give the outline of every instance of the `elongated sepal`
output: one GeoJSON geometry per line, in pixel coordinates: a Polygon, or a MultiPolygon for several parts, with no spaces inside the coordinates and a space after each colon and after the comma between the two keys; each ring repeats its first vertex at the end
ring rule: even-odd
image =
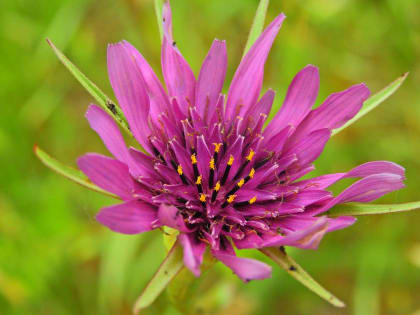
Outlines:
{"type": "Polygon", "coordinates": [[[129,134],[131,135],[131,133],[123,113],[114,101],[113,101],[99,88],[84,74],[54,45],[50,39],[46,39],[51,48],[58,58],[62,63],[79,82],[91,95],[98,103],[110,116],[114,118],[117,123],[129,134]]]}
{"type": "Polygon", "coordinates": [[[332,131],[332,136],[338,133],[364,116],[375,108],[387,99],[400,87],[407,77],[409,73],[407,72],[401,76],[384,88],[375,94],[369,97],[365,102],[362,108],[355,116],[342,126],[332,131]]]}
{"type": "Polygon", "coordinates": [[[100,188],[91,182],[81,171],[63,164],[49,155],[41,149],[36,145],[34,147],[34,153],[41,161],[44,164],[49,168],[72,181],[77,183],[87,188],[92,190],[117,199],[121,199],[119,197],[100,188]]]}
{"type": "Polygon", "coordinates": [[[414,202],[410,202],[398,204],[376,204],[354,203],[340,204],[335,206],[325,213],[326,214],[331,217],[346,216],[357,216],[368,215],[385,214],[399,212],[405,212],[420,209],[420,201],[416,201],[414,202]]]}
{"type": "Polygon", "coordinates": [[[261,33],[263,29],[267,10],[269,4],[269,0],[260,0],[251,28],[248,37],[244,50],[243,55],[243,57],[254,43],[261,33]]]}
{"type": "Polygon", "coordinates": [[[154,3],[155,11],[157,19],[160,36],[161,40],[163,39],[163,25],[162,16],[163,6],[164,0],[154,0],[154,3]]]}
{"type": "Polygon", "coordinates": [[[183,256],[182,249],[179,242],[175,242],[172,248],[168,253],[166,257],[152,278],[138,298],[134,306],[133,310],[134,314],[138,314],[143,309],[151,305],[156,299],[163,291],[171,281],[184,267],[183,260],[183,256]]]}
{"type": "Polygon", "coordinates": [[[315,281],[308,273],[289,256],[288,256],[283,247],[278,248],[276,247],[269,248],[264,248],[259,250],[270,258],[276,263],[290,274],[294,278],[316,294],[333,305],[337,307],[345,307],[345,304],[315,281]]]}

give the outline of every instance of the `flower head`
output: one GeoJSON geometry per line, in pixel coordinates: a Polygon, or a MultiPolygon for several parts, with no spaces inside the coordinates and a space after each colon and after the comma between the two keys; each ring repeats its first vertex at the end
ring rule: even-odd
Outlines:
{"type": "Polygon", "coordinates": [[[142,55],[126,41],[110,45],[108,49],[108,68],[111,84],[134,137],[147,153],[127,147],[116,124],[103,110],[94,105],[89,106],[86,116],[91,126],[99,135],[114,158],[93,154],[86,154],[78,159],[79,168],[98,186],[119,196],[124,202],[102,209],[96,219],[117,233],[136,234],[166,225],[179,231],[178,239],[183,247],[185,264],[195,275],[199,275],[204,252],[208,246],[213,256],[229,267],[243,280],[260,279],[270,276],[271,268],[262,262],[236,256],[234,249],[286,246],[315,249],[325,233],[349,226],[356,220],[352,217],[329,218],[323,214],[336,204],[350,202],[369,202],[403,186],[404,169],[394,163],[383,161],[365,163],[346,173],[330,174],[304,180],[299,179],[314,169],[312,163],[321,153],[333,130],[341,126],[358,112],[370,93],[364,84],[355,85],[344,91],[330,95],[317,109],[312,110],[319,89],[319,75],[316,67],[308,65],[297,74],[290,85],[281,108],[272,121],[264,128],[275,94],[271,89],[260,97],[265,62],[273,42],[285,17],[282,13],[272,21],[242,60],[233,78],[226,96],[222,92],[227,63],[226,43],[215,39],[204,61],[197,79],[178,49],[172,37],[171,13],[168,1],[163,12],[164,33],[162,45],[162,68],[166,91],[142,55]],[[343,178],[362,178],[334,197],[326,188],[343,178]]]}

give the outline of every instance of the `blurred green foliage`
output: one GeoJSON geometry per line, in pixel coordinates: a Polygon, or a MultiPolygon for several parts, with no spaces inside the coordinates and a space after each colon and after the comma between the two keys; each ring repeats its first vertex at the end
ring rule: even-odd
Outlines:
{"type": "MultiPolygon", "coordinates": [[[[36,160],[32,152],[33,144],[37,143],[63,162],[74,166],[76,157],[88,151],[106,152],[98,137],[89,128],[83,116],[87,106],[92,99],[57,60],[45,41],[48,36],[95,82],[108,94],[113,96],[106,74],[106,44],[125,38],[132,42],[144,54],[155,69],[160,68],[160,40],[152,0],[39,0],[2,0],[0,4],[0,97],[2,101],[0,117],[0,283],[0,314],[130,314],[133,302],[165,255],[159,231],[136,236],[116,235],[96,223],[93,217],[100,207],[114,202],[110,199],[82,188],[53,173],[36,160]]],[[[291,1],[271,1],[268,11],[268,21],[282,10],[288,16],[271,53],[266,68],[265,86],[277,90],[275,109],[279,108],[287,86],[294,74],[308,62],[320,66],[321,88],[318,104],[329,94],[364,80],[373,92],[378,90],[406,71],[411,74],[397,93],[372,113],[333,138],[316,165],[316,174],[348,170],[363,161],[388,159],[404,165],[407,171],[407,188],[383,198],[382,202],[400,202],[419,200],[420,154],[420,96],[417,89],[420,79],[420,3],[416,0],[295,0],[291,1]]],[[[289,251],[317,280],[349,304],[346,309],[335,309],[304,288],[275,265],[272,279],[243,284],[225,268],[219,264],[199,280],[196,294],[203,314],[206,306],[213,306],[213,314],[418,314],[420,308],[420,212],[361,218],[353,227],[328,235],[317,251],[289,251]]],[[[173,0],[174,30],[178,46],[196,73],[213,39],[227,39],[229,58],[228,81],[239,62],[258,1],[240,0],[173,0]]],[[[177,314],[164,294],[145,314],[177,314]]],[[[246,253],[264,259],[259,254],[250,251],[246,253]]]]}

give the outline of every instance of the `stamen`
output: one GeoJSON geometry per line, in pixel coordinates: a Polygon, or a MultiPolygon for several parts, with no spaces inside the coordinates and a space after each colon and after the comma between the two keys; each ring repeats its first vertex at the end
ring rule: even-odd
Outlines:
{"type": "Polygon", "coordinates": [[[198,176],[196,181],[196,185],[201,185],[202,180],[202,176],[200,176],[202,175],[198,176]]]}
{"type": "Polygon", "coordinates": [[[240,188],[244,185],[245,181],[243,178],[237,183],[238,188],[239,187],[240,188]]]}
{"type": "Polygon", "coordinates": [[[199,200],[204,203],[206,200],[206,195],[202,193],[200,195],[200,199],[199,200]]]}
{"type": "Polygon", "coordinates": [[[209,166],[211,170],[214,170],[215,168],[215,162],[214,158],[212,158],[209,163],[209,166]]]}
{"type": "Polygon", "coordinates": [[[187,185],[188,183],[188,182],[184,174],[183,173],[182,166],[180,165],[177,166],[174,160],[170,160],[171,164],[175,170],[176,170],[180,177],[184,185],[187,185]]]}
{"type": "Polygon", "coordinates": [[[191,155],[191,163],[194,164],[192,165],[197,164],[196,154],[195,153],[191,155]]]}
{"type": "Polygon", "coordinates": [[[209,179],[209,187],[212,187],[213,186],[214,176],[215,162],[214,158],[212,158],[209,163],[210,170],[209,179]]]}
{"type": "Polygon", "coordinates": [[[229,204],[233,203],[236,197],[236,195],[232,194],[233,195],[229,195],[227,199],[222,205],[221,207],[224,208],[229,204]]]}
{"type": "Polygon", "coordinates": [[[249,161],[252,161],[253,157],[255,153],[256,152],[252,149],[250,149],[250,151],[247,157],[245,158],[249,161]]]}
{"type": "Polygon", "coordinates": [[[257,198],[255,195],[254,197],[249,200],[249,204],[252,204],[256,202],[257,198]]]}
{"type": "Polygon", "coordinates": [[[237,195],[229,195],[228,199],[227,197],[227,202],[230,203],[231,203],[235,200],[236,196],[237,195]]]}
{"type": "Polygon", "coordinates": [[[213,203],[216,199],[218,192],[219,191],[221,186],[219,181],[218,181],[215,186],[212,194],[211,200],[213,203]]]}
{"type": "Polygon", "coordinates": [[[250,162],[251,162],[255,154],[255,151],[252,149],[250,149],[249,153],[246,158],[246,160],[241,166],[237,172],[234,178],[235,179],[239,178],[242,172],[248,164],[250,162]]]}
{"type": "Polygon", "coordinates": [[[233,154],[232,156],[231,154],[228,162],[227,165],[231,166],[233,164],[234,160],[233,154]]]}
{"type": "Polygon", "coordinates": [[[229,161],[228,162],[224,173],[222,177],[221,184],[222,185],[224,185],[227,179],[232,165],[234,161],[234,159],[233,155],[230,155],[229,161]]]}
{"type": "Polygon", "coordinates": [[[252,168],[248,176],[252,179],[254,177],[255,173],[255,170],[256,169],[252,168]]]}
{"type": "Polygon", "coordinates": [[[177,167],[177,171],[180,176],[184,175],[183,174],[183,170],[181,165],[178,165],[177,167]]]}
{"type": "Polygon", "coordinates": [[[220,149],[222,145],[222,143],[213,143],[213,144],[215,147],[215,153],[219,153],[220,149]]]}

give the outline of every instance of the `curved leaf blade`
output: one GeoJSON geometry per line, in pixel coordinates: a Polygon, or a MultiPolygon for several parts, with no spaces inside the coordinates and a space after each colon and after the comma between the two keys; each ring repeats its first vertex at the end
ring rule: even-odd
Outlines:
{"type": "Polygon", "coordinates": [[[183,261],[183,257],[182,248],[177,241],[172,248],[168,253],[166,257],[148,284],[140,295],[135,304],[133,310],[134,314],[138,314],[143,309],[151,305],[167,286],[174,277],[182,270],[184,266],[183,261]]]}
{"type": "Polygon", "coordinates": [[[40,149],[36,144],[34,150],[35,155],[40,159],[43,164],[54,171],[70,180],[79,184],[89,189],[117,199],[121,199],[119,197],[100,188],[91,182],[81,171],[63,164],[57,160],[53,158],[44,151],[40,149]]]}
{"type": "Polygon", "coordinates": [[[324,288],[319,284],[299,265],[289,256],[285,253],[284,247],[276,248],[277,247],[263,248],[259,250],[270,258],[276,263],[290,274],[294,278],[316,294],[333,305],[337,307],[345,307],[345,304],[331,293],[324,288]]]}
{"type": "Polygon", "coordinates": [[[254,43],[261,33],[263,29],[267,10],[269,4],[269,0],[260,0],[254,19],[251,27],[245,47],[243,54],[244,57],[245,55],[250,48],[254,43]]]}
{"type": "Polygon", "coordinates": [[[353,203],[341,204],[335,206],[325,213],[326,214],[331,217],[346,216],[356,216],[369,215],[384,214],[400,212],[405,212],[420,209],[420,201],[411,202],[398,204],[375,204],[353,203]]]}
{"type": "Polygon", "coordinates": [[[88,92],[95,98],[98,103],[110,116],[114,118],[119,125],[129,134],[131,135],[128,125],[124,116],[120,108],[101,90],[85,75],[53,44],[51,40],[47,39],[47,43],[49,44],[53,51],[61,62],[88,92]]]}
{"type": "Polygon", "coordinates": [[[365,102],[362,108],[355,116],[342,126],[332,131],[332,135],[335,135],[364,116],[375,108],[393,94],[402,84],[408,76],[409,72],[406,72],[401,76],[384,88],[375,94],[369,97],[365,102]]]}

